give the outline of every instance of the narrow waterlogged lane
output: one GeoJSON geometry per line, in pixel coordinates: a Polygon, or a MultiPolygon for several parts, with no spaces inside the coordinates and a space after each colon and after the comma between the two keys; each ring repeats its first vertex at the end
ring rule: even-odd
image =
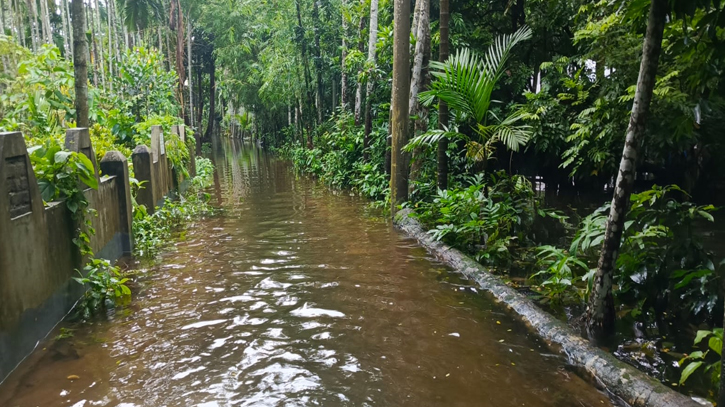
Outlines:
{"type": "Polygon", "coordinates": [[[294,176],[287,164],[249,146],[223,139],[213,146],[219,181],[211,197],[225,209],[221,215],[193,224],[147,273],[131,306],[109,320],[88,325],[63,325],[74,329],[72,338],[44,343],[0,387],[0,405],[5,406],[341,406],[609,406],[607,397],[566,369],[563,358],[549,353],[527,330],[467,283],[448,273],[445,267],[379,217],[371,216],[365,202],[343,193],[335,194],[309,180],[294,176]]]}

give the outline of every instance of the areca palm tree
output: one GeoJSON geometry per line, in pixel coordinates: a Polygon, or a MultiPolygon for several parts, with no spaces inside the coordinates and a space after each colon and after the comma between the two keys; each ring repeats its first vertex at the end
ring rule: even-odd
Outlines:
{"type": "Polygon", "coordinates": [[[527,27],[523,27],[514,33],[498,37],[482,57],[467,49],[461,49],[444,62],[430,61],[430,71],[434,79],[430,90],[423,92],[419,95],[421,102],[426,105],[431,105],[437,98],[444,102],[456,113],[459,122],[468,122],[477,137],[473,139],[453,128],[432,130],[414,138],[405,148],[409,150],[419,146],[436,144],[442,138],[461,139],[466,141],[469,157],[476,161],[486,160],[495,149],[497,143],[501,142],[508,150],[517,151],[528,142],[531,134],[530,127],[521,123],[523,118],[522,114],[516,112],[501,119],[490,109],[492,102],[492,94],[505,71],[504,66],[510,57],[511,51],[517,44],[530,38],[533,32],[527,27]]]}

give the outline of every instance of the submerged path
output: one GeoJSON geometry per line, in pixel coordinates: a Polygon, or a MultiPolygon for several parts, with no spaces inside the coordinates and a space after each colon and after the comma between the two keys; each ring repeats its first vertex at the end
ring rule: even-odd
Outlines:
{"type": "Polygon", "coordinates": [[[192,224],[141,281],[141,289],[130,306],[106,321],[83,325],[62,325],[74,329],[72,338],[62,341],[46,340],[0,387],[0,406],[152,406],[494,406],[610,406],[608,398],[566,368],[564,359],[549,353],[527,330],[470,285],[447,272],[446,268],[382,219],[371,216],[364,201],[341,193],[335,194],[305,178],[295,177],[286,163],[235,141],[221,140],[213,146],[219,181],[211,197],[225,209],[221,215],[192,224]]]}

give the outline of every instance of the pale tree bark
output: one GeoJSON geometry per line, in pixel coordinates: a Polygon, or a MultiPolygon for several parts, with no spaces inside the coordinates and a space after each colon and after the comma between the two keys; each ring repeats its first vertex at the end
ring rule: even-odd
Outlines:
{"type": "Polygon", "coordinates": [[[33,51],[38,52],[38,44],[40,40],[39,38],[40,36],[37,21],[37,11],[36,6],[34,0],[26,0],[28,10],[30,27],[31,31],[31,40],[33,51]]]}
{"type": "Polygon", "coordinates": [[[23,19],[23,14],[21,9],[20,0],[15,0],[15,9],[14,14],[18,23],[16,25],[18,33],[18,38],[22,46],[28,47],[27,40],[25,36],[25,29],[23,19]]]}
{"type": "Polygon", "coordinates": [[[393,76],[391,106],[392,111],[391,120],[392,139],[391,154],[391,214],[394,215],[398,206],[407,200],[408,188],[408,160],[402,149],[408,142],[408,133],[409,121],[408,112],[410,77],[410,57],[409,53],[410,41],[410,0],[394,0],[394,33],[393,56],[393,76]]]}
{"type": "MultiPolygon", "coordinates": [[[[416,7],[419,11],[418,18],[418,27],[416,35],[415,57],[414,55],[409,102],[409,117],[419,116],[412,124],[411,129],[423,130],[426,126],[423,122],[427,121],[427,111],[420,108],[418,97],[419,92],[424,90],[427,67],[430,59],[429,55],[430,51],[430,12],[429,8],[430,4],[430,0],[417,0],[416,7]]],[[[409,179],[409,190],[412,192],[413,182],[416,181],[422,168],[422,148],[417,148],[413,151],[409,179]]]]}
{"type": "Polygon", "coordinates": [[[105,68],[103,53],[103,45],[102,38],[99,36],[102,34],[101,17],[100,19],[99,1],[95,0],[93,12],[94,16],[94,40],[97,44],[97,55],[98,61],[97,66],[101,76],[101,81],[102,87],[106,88],[105,81],[105,77],[104,66],[105,68]]]}
{"type": "MultiPolygon", "coordinates": [[[[449,53],[449,0],[440,0],[439,33],[440,38],[439,49],[439,61],[444,62],[448,59],[449,53]]],[[[443,138],[438,142],[437,151],[437,187],[442,190],[447,189],[448,183],[448,159],[447,155],[448,143],[448,138],[443,138]]],[[[444,130],[448,125],[449,116],[447,103],[439,99],[439,115],[438,119],[439,125],[439,129],[444,130]]]]}
{"type": "Polygon", "coordinates": [[[612,290],[614,269],[617,258],[635,177],[637,154],[645,132],[645,123],[653,93],[661,48],[667,8],[667,0],[652,0],[643,47],[643,53],[633,105],[610,211],[606,226],[604,241],[587,309],[587,327],[591,337],[596,338],[613,333],[615,320],[615,311],[612,290]]]}
{"type": "Polygon", "coordinates": [[[0,0],[0,33],[4,34],[5,32],[5,21],[6,17],[5,8],[5,0],[0,0]]]}
{"type": "MultiPolygon", "coordinates": [[[[411,27],[411,34],[417,39],[418,34],[419,22],[421,10],[421,1],[415,0],[415,6],[413,12],[412,22],[411,27]]],[[[410,43],[410,50],[409,48],[410,55],[413,55],[415,50],[413,43],[410,43]]],[[[412,70],[412,63],[411,68],[412,70]]]]}
{"type": "Polygon", "coordinates": [[[347,98],[347,88],[348,82],[346,70],[345,66],[346,62],[347,52],[346,38],[348,29],[347,19],[346,15],[347,9],[347,0],[342,0],[342,32],[341,77],[341,91],[340,95],[341,101],[341,107],[343,111],[346,110],[347,98]]]}
{"type": "MultiPolygon", "coordinates": [[[[358,73],[358,80],[356,86],[355,100],[354,107],[354,118],[356,126],[361,124],[362,116],[362,81],[359,79],[362,75],[362,69],[358,73]]],[[[359,22],[358,33],[358,48],[360,52],[364,52],[364,44],[362,34],[365,24],[365,17],[366,16],[362,15],[359,22]]],[[[366,0],[361,0],[361,3],[365,4],[366,0]]]]}
{"type": "Polygon", "coordinates": [[[65,19],[68,26],[68,32],[69,40],[70,52],[74,57],[74,34],[73,25],[71,19],[70,4],[71,0],[64,0],[66,13],[65,19]]]}
{"type": "Polygon", "coordinates": [[[71,42],[72,35],[70,32],[69,16],[68,9],[68,0],[62,0],[60,5],[61,9],[61,16],[63,33],[64,49],[66,58],[70,59],[72,53],[71,42]]]}
{"type": "Polygon", "coordinates": [[[320,32],[321,30],[319,16],[319,0],[313,0],[313,5],[312,18],[313,22],[315,47],[314,51],[316,74],[316,84],[317,88],[316,95],[317,116],[318,124],[322,124],[323,120],[323,102],[322,97],[323,93],[322,72],[322,64],[320,40],[320,32]]]}
{"type": "Polygon", "coordinates": [[[113,43],[114,41],[112,25],[112,8],[111,4],[112,0],[106,0],[107,24],[108,57],[107,56],[108,64],[109,86],[109,90],[113,91],[113,60],[114,48],[113,43]]]}
{"type": "Polygon", "coordinates": [[[187,65],[188,73],[187,73],[189,93],[189,115],[190,125],[193,126],[194,124],[194,114],[193,116],[194,108],[193,102],[192,69],[192,33],[191,18],[187,18],[187,65]]]}
{"type": "Polygon", "coordinates": [[[73,14],[72,18],[74,51],[73,60],[74,64],[75,96],[76,123],[77,127],[89,127],[88,98],[88,86],[87,57],[88,59],[87,43],[85,33],[85,17],[83,0],[72,0],[72,10],[73,14]]]}
{"type": "Polygon", "coordinates": [[[93,73],[92,78],[94,86],[98,87],[99,83],[98,76],[98,48],[96,38],[94,15],[92,5],[92,0],[89,0],[86,8],[86,30],[90,31],[90,35],[89,54],[90,52],[89,61],[93,73]]]}
{"type": "Polygon", "coordinates": [[[365,104],[365,125],[363,142],[364,160],[369,161],[369,154],[368,150],[370,142],[369,138],[371,131],[371,102],[374,85],[373,71],[375,70],[376,60],[376,49],[378,29],[378,0],[371,0],[370,13],[369,35],[368,44],[368,55],[367,60],[370,71],[367,78],[365,104]]]}
{"type": "Polygon", "coordinates": [[[41,14],[41,21],[43,30],[44,40],[46,44],[52,44],[52,32],[50,24],[50,17],[48,5],[47,0],[40,0],[41,14]]]}

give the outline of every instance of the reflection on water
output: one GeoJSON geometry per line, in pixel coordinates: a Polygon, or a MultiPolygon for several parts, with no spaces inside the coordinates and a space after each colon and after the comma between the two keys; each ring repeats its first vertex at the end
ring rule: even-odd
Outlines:
{"type": "Polygon", "coordinates": [[[0,405],[7,406],[374,406],[610,406],[606,397],[565,368],[561,357],[546,354],[542,344],[530,337],[526,329],[464,282],[447,273],[443,266],[381,219],[367,216],[365,203],[344,193],[335,194],[290,172],[288,165],[248,146],[224,140],[215,144],[213,151],[219,178],[212,195],[225,210],[222,215],[193,224],[144,277],[132,306],[109,321],[69,327],[75,329],[73,339],[45,342],[0,388],[0,405]]]}

